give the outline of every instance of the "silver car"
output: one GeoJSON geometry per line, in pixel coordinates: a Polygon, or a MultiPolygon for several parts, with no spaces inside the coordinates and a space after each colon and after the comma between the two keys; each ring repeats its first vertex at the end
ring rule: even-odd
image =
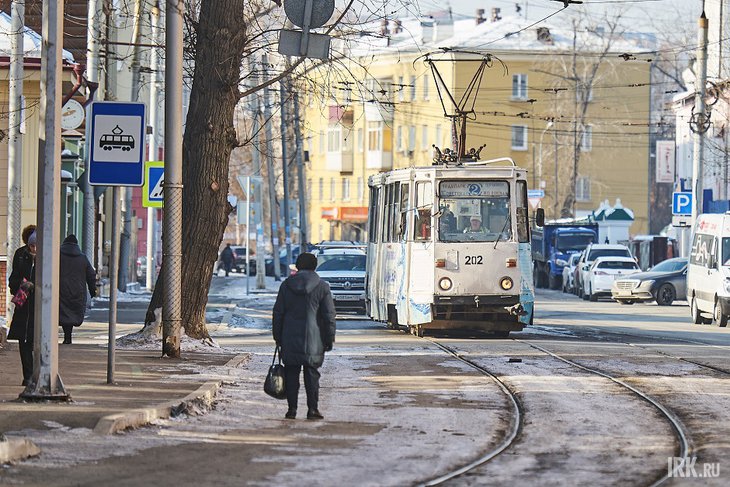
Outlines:
{"type": "Polygon", "coordinates": [[[365,314],[365,290],[366,252],[356,248],[330,248],[317,251],[318,265],[316,271],[321,279],[329,283],[337,311],[355,312],[359,314],[365,314]]]}
{"type": "Polygon", "coordinates": [[[562,280],[562,291],[565,293],[572,293],[575,286],[574,279],[575,270],[577,263],[580,258],[581,253],[576,253],[571,255],[566,266],[565,265],[563,269],[562,280]]]}

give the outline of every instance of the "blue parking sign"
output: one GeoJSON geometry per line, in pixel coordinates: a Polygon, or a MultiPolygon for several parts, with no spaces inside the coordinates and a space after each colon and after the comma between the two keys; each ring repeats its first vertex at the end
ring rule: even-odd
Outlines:
{"type": "Polygon", "coordinates": [[[673,200],[672,209],[673,215],[690,215],[692,212],[693,196],[691,192],[673,192],[673,200]]]}

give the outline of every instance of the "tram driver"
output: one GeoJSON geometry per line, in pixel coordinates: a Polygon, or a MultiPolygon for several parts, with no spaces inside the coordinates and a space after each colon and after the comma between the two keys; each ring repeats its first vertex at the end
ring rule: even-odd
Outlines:
{"type": "Polygon", "coordinates": [[[470,222],[468,226],[464,228],[463,233],[485,233],[486,231],[482,224],[482,219],[480,215],[472,215],[470,218],[470,222]]]}

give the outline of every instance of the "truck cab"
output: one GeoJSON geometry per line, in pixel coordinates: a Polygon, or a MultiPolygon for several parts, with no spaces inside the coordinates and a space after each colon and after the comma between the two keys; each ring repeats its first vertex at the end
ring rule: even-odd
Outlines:
{"type": "Polygon", "coordinates": [[[534,269],[534,278],[536,287],[548,287],[552,289],[559,289],[562,284],[563,269],[567,265],[571,255],[582,252],[589,245],[597,242],[597,225],[593,223],[582,224],[568,223],[546,223],[543,229],[533,229],[532,246],[534,269]]]}

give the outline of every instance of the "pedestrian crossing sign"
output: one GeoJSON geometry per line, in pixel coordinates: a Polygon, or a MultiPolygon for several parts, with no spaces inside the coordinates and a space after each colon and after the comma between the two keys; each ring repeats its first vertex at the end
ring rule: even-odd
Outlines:
{"type": "Polygon", "coordinates": [[[163,208],[163,202],[164,168],[164,161],[146,161],[144,169],[143,202],[143,207],[152,208],[163,208]]]}

